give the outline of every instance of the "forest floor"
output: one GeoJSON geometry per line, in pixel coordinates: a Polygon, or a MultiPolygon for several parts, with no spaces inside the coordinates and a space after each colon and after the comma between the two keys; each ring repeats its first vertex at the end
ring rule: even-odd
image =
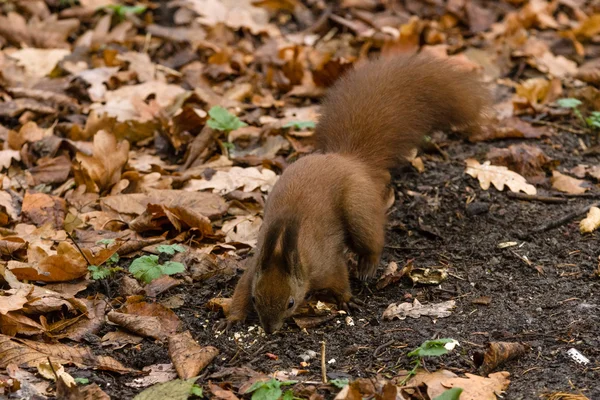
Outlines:
{"type": "Polygon", "coordinates": [[[600,190],[600,6],[594,1],[416,1],[187,0],[183,1],[0,1],[0,397],[38,399],[183,399],[203,393],[206,398],[277,400],[284,390],[284,398],[355,400],[361,398],[431,400],[455,384],[465,390],[460,398],[573,400],[600,399],[600,258],[598,237],[600,190]],[[279,332],[266,336],[255,318],[221,333],[215,329],[228,311],[230,297],[256,244],[265,202],[275,182],[289,164],[314,150],[313,134],[322,94],[350,67],[380,54],[428,52],[479,75],[495,92],[494,109],[484,129],[465,139],[449,132],[434,132],[416,157],[393,173],[395,201],[389,211],[384,253],[376,277],[367,283],[352,281],[353,293],[366,304],[348,316],[324,298],[314,298],[279,332]],[[416,379],[406,376],[415,360],[407,354],[425,342],[453,338],[460,345],[424,359],[416,379]],[[384,318],[394,303],[425,313],[414,318],[396,310],[394,318],[384,318]],[[596,225],[582,232],[582,219],[596,225]],[[577,363],[572,348],[585,358],[577,363]],[[496,345],[511,349],[493,352],[496,345]]]}

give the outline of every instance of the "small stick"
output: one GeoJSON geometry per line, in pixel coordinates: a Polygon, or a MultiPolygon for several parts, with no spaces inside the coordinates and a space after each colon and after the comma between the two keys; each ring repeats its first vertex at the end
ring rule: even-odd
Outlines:
{"type": "Polygon", "coordinates": [[[69,232],[65,231],[65,232],[69,238],[71,240],[78,250],[88,265],[89,266],[91,266],[92,265],[88,258],[87,257],[78,244],[73,237],[69,232]]]}
{"type": "Polygon", "coordinates": [[[548,196],[532,195],[521,193],[507,192],[507,197],[515,199],[523,200],[528,201],[539,201],[545,203],[555,204],[560,203],[564,203],[568,202],[568,199],[564,197],[556,197],[548,196]]]}
{"type": "Polygon", "coordinates": [[[326,342],[322,340],[321,345],[321,360],[322,378],[322,382],[326,384],[327,382],[326,361],[326,342]]]}
{"type": "Polygon", "coordinates": [[[373,353],[372,357],[374,358],[378,355],[379,351],[385,347],[391,346],[395,341],[394,339],[391,340],[377,347],[373,353]]]}
{"type": "Polygon", "coordinates": [[[521,239],[527,239],[532,235],[537,233],[541,233],[558,227],[569,222],[571,220],[579,216],[588,212],[590,208],[599,206],[600,202],[596,202],[576,210],[572,212],[567,214],[560,218],[538,226],[527,233],[524,234],[520,233],[516,235],[521,239]]]}

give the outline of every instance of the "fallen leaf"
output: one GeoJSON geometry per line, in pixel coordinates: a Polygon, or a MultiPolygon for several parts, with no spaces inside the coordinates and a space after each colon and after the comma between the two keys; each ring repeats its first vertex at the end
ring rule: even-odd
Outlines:
{"type": "Polygon", "coordinates": [[[133,400],[157,400],[161,399],[178,400],[187,400],[194,384],[196,377],[188,380],[176,380],[169,382],[157,384],[145,390],[133,398],[133,400]]]}
{"type": "Polygon", "coordinates": [[[408,276],[414,284],[438,285],[442,282],[446,280],[448,276],[447,268],[412,268],[408,274],[408,276]]]}
{"type": "Polygon", "coordinates": [[[497,396],[501,396],[509,386],[510,382],[508,379],[509,373],[507,372],[499,372],[490,374],[487,378],[467,373],[465,374],[466,378],[457,377],[444,380],[442,383],[443,387],[449,388],[458,387],[463,389],[463,393],[461,395],[461,399],[470,400],[496,400],[497,396]]]}
{"type": "Polygon", "coordinates": [[[487,342],[485,352],[478,352],[474,354],[473,359],[476,366],[481,370],[482,374],[487,375],[508,361],[521,357],[529,351],[529,347],[521,343],[507,342],[487,342]]]}
{"type": "Polygon", "coordinates": [[[434,318],[443,318],[451,315],[451,309],[455,307],[456,303],[454,300],[445,301],[440,303],[423,305],[416,299],[411,303],[404,302],[396,304],[390,304],[383,314],[383,318],[389,320],[396,318],[402,320],[407,318],[405,317],[418,318],[424,315],[434,318]]]}
{"type": "Polygon", "coordinates": [[[8,169],[11,165],[13,160],[17,161],[21,161],[21,156],[19,151],[15,150],[0,150],[0,171],[3,169],[8,169]]]}
{"type": "Polygon", "coordinates": [[[488,190],[491,183],[498,191],[503,191],[505,185],[513,192],[518,192],[522,191],[532,195],[537,193],[536,188],[532,185],[528,184],[525,178],[503,166],[494,166],[488,161],[481,165],[476,159],[467,159],[465,161],[467,165],[466,173],[471,176],[478,179],[483,190],[488,190]]]}
{"type": "Polygon", "coordinates": [[[590,185],[588,182],[565,175],[555,170],[556,171],[552,171],[552,176],[551,180],[553,188],[559,191],[571,194],[580,194],[584,193],[588,190],[590,185]]]}
{"type": "Polygon", "coordinates": [[[269,192],[277,181],[278,177],[273,171],[265,168],[261,170],[253,167],[245,168],[237,167],[233,167],[228,171],[217,171],[210,180],[202,179],[192,179],[184,186],[184,190],[189,191],[199,191],[213,188],[213,192],[222,195],[229,193],[237,189],[243,189],[244,192],[250,192],[258,188],[264,192],[269,192]]]}
{"type": "Polygon", "coordinates": [[[262,219],[254,216],[240,216],[224,223],[221,229],[225,235],[227,243],[242,243],[254,247],[258,240],[258,235],[260,228],[262,225],[262,219]]]}
{"type": "Polygon", "coordinates": [[[28,169],[29,173],[31,173],[33,181],[33,186],[44,184],[64,183],[67,180],[71,171],[71,161],[65,156],[60,156],[39,164],[35,167],[28,169]]]}
{"type": "Polygon", "coordinates": [[[475,134],[469,137],[470,142],[505,139],[510,138],[521,138],[534,139],[552,136],[552,133],[548,126],[533,126],[529,123],[517,117],[510,117],[502,120],[497,123],[482,127],[479,131],[474,131],[475,134]]]}
{"type": "MultiPolygon", "coordinates": [[[[119,330],[109,332],[102,337],[102,341],[101,345],[104,347],[110,347],[115,350],[122,348],[130,344],[136,345],[140,343],[144,340],[143,337],[129,333],[124,331],[119,330]]],[[[173,375],[169,380],[175,378],[177,374],[173,374],[173,375]]]]}
{"type": "Polygon", "coordinates": [[[20,280],[27,280],[49,282],[57,282],[70,281],[84,276],[88,272],[86,261],[79,252],[76,247],[66,242],[61,242],[57,247],[55,255],[47,255],[42,249],[40,259],[35,261],[32,260],[27,263],[10,260],[7,266],[10,271],[20,280]]]}
{"type": "Polygon", "coordinates": [[[10,57],[18,60],[18,64],[22,66],[25,70],[28,80],[36,81],[45,76],[51,73],[61,59],[70,54],[70,51],[65,49],[50,49],[28,48],[24,48],[10,54],[10,57]]]}
{"type": "Polygon", "coordinates": [[[591,233],[600,227],[600,208],[596,207],[591,207],[586,217],[580,223],[580,231],[583,235],[583,233],[591,233]]]}
{"type": "Polygon", "coordinates": [[[207,302],[206,307],[210,310],[214,312],[222,311],[225,316],[229,315],[229,311],[231,306],[232,299],[230,298],[212,298],[207,302]]]}
{"type": "MultiPolygon", "coordinates": [[[[27,336],[36,335],[45,332],[45,330],[43,326],[37,322],[19,312],[8,312],[4,314],[0,314],[0,332],[5,335],[14,336],[18,334],[27,336]]],[[[0,347],[0,355],[2,355],[0,347]]]]}
{"type": "Polygon", "coordinates": [[[5,291],[1,297],[0,295],[0,314],[5,314],[10,311],[14,311],[21,310],[24,304],[28,303],[28,296],[32,290],[32,288],[25,286],[18,289],[11,289],[11,291],[5,291]]]}
{"type": "Polygon", "coordinates": [[[44,193],[34,193],[27,191],[23,199],[22,211],[24,222],[30,222],[39,227],[48,223],[52,225],[53,228],[58,229],[62,228],[64,223],[66,212],[66,201],[60,197],[48,195],[44,193]]]}
{"type": "Polygon", "coordinates": [[[553,160],[547,156],[539,147],[532,146],[525,144],[518,144],[516,145],[511,145],[507,148],[493,148],[487,153],[486,158],[494,165],[501,165],[527,178],[542,178],[546,175],[544,169],[549,169],[553,164],[553,160]]]}
{"type": "Polygon", "coordinates": [[[269,22],[269,14],[266,10],[254,6],[251,0],[188,0],[189,7],[199,15],[198,20],[202,25],[213,26],[217,24],[222,23],[234,29],[246,28],[254,35],[265,33],[272,37],[281,35],[277,27],[269,22]]]}
{"type": "Polygon", "coordinates": [[[149,204],[162,204],[172,207],[182,207],[212,219],[219,217],[227,211],[227,205],[222,197],[211,193],[204,193],[188,192],[176,190],[152,190],[144,194],[129,194],[106,197],[101,200],[101,207],[106,210],[111,210],[123,215],[137,216],[142,214],[146,211],[149,204]]]}
{"type": "Polygon", "coordinates": [[[76,157],[77,165],[73,167],[77,185],[86,185],[88,192],[98,192],[108,190],[120,180],[123,167],[127,164],[129,149],[129,142],[125,141],[118,143],[114,135],[103,131],[99,131],[94,135],[93,144],[93,155],[91,156],[81,153],[77,153],[76,157]]]}
{"type": "MultiPolygon", "coordinates": [[[[143,388],[162,383],[171,381],[177,378],[177,374],[173,365],[171,364],[154,364],[143,368],[143,372],[149,373],[145,376],[137,378],[130,382],[125,383],[125,386],[136,388],[143,388]]],[[[164,397],[157,397],[156,400],[164,399],[164,397]]]]}
{"type": "Polygon", "coordinates": [[[215,384],[208,384],[209,388],[211,392],[215,399],[224,400],[237,400],[239,399],[232,391],[226,390],[215,384]]]}
{"type": "Polygon", "coordinates": [[[181,322],[175,313],[171,310],[157,303],[150,303],[143,302],[139,303],[128,303],[122,310],[123,312],[112,311],[107,314],[108,319],[112,322],[132,332],[142,336],[163,340],[174,334],[180,326],[181,322]]]}
{"type": "Polygon", "coordinates": [[[107,356],[97,356],[92,353],[90,349],[84,346],[72,347],[62,344],[51,344],[22,339],[14,339],[4,335],[0,335],[0,368],[6,368],[9,362],[25,367],[35,367],[41,362],[46,361],[49,357],[52,362],[56,362],[62,364],[74,364],[84,368],[95,368],[120,373],[127,373],[136,371],[126,367],[111,357],[107,356]]]}
{"type": "Polygon", "coordinates": [[[219,354],[219,350],[212,346],[203,347],[196,343],[188,330],[184,332],[169,337],[168,341],[169,349],[169,355],[176,369],[178,374],[181,379],[188,379],[196,376],[219,354]]]}
{"type": "Polygon", "coordinates": [[[396,262],[390,262],[387,266],[384,272],[377,282],[376,288],[380,290],[386,287],[390,284],[398,281],[412,270],[413,267],[412,260],[410,260],[398,271],[398,266],[396,262]]]}
{"type": "Polygon", "coordinates": [[[64,368],[60,363],[53,362],[50,364],[47,360],[40,362],[37,366],[37,370],[40,375],[46,379],[55,381],[58,379],[62,379],[69,386],[76,385],[75,381],[72,376],[67,373],[64,368]]]}

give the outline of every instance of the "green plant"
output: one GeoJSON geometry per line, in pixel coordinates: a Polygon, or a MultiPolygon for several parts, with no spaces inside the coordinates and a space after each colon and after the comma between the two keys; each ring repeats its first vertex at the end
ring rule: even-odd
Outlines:
{"type": "Polygon", "coordinates": [[[441,338],[443,339],[432,340],[428,340],[424,342],[417,348],[407,354],[410,357],[414,359],[413,361],[414,367],[408,374],[406,378],[402,381],[401,386],[405,384],[411,377],[415,375],[418,368],[421,367],[424,357],[438,357],[444,355],[453,350],[458,343],[455,339],[447,338],[441,338]]]}
{"type": "Polygon", "coordinates": [[[586,117],[586,122],[589,127],[593,129],[600,129],[600,111],[593,111],[587,119],[586,117]]]}
{"type": "Polygon", "coordinates": [[[146,11],[147,7],[143,5],[129,6],[121,4],[112,4],[101,7],[106,10],[112,10],[117,17],[121,21],[125,19],[127,15],[133,14],[136,15],[140,14],[146,11]]]}
{"type": "Polygon", "coordinates": [[[209,127],[216,130],[226,131],[230,131],[244,127],[248,125],[239,119],[239,118],[232,114],[224,108],[220,106],[215,106],[210,109],[208,113],[210,117],[207,123],[209,127]]]}
{"type": "Polygon", "coordinates": [[[298,130],[309,129],[307,128],[314,129],[316,125],[313,121],[291,121],[282,126],[284,127],[282,128],[289,128],[293,127],[298,130]]]}
{"type": "Polygon", "coordinates": [[[174,244],[170,245],[161,245],[157,246],[157,250],[161,253],[167,254],[169,255],[173,255],[176,253],[185,252],[185,247],[179,244],[174,244]]]}
{"type": "Polygon", "coordinates": [[[168,261],[163,264],[159,264],[159,257],[155,255],[145,255],[147,256],[142,256],[134,260],[130,265],[129,270],[133,275],[136,278],[146,283],[148,283],[164,275],[171,275],[182,272],[186,269],[183,264],[178,262],[168,261]]]}
{"type": "Polygon", "coordinates": [[[579,100],[574,98],[562,98],[557,100],[557,104],[561,107],[564,108],[571,109],[576,116],[584,123],[586,123],[585,119],[583,116],[581,112],[578,108],[583,103],[579,100]]]}
{"type": "Polygon", "coordinates": [[[195,384],[191,387],[190,394],[199,397],[203,398],[203,391],[201,387],[195,384]]]}
{"type": "Polygon", "coordinates": [[[464,389],[460,388],[455,388],[457,387],[447,390],[440,395],[435,397],[433,400],[459,400],[460,396],[464,389]]]}
{"type": "Polygon", "coordinates": [[[341,389],[348,385],[349,384],[349,380],[344,378],[340,379],[333,379],[329,380],[329,383],[340,389],[341,389]]]}
{"type": "Polygon", "coordinates": [[[112,245],[115,241],[115,239],[101,239],[96,242],[97,245],[103,245],[108,246],[112,245]]]}
{"type": "MultiPolygon", "coordinates": [[[[108,278],[114,275],[117,271],[122,271],[121,267],[116,266],[120,259],[119,255],[115,252],[110,258],[106,260],[104,264],[100,266],[92,265],[88,265],[88,270],[91,274],[91,278],[94,280],[99,280],[108,278]]],[[[113,239],[102,239],[107,241],[113,239]]]]}
{"type": "Polygon", "coordinates": [[[79,378],[74,378],[74,381],[79,385],[85,385],[89,383],[89,379],[88,378],[78,377],[79,378]]]}
{"type": "Polygon", "coordinates": [[[272,379],[268,381],[255,382],[245,393],[252,393],[252,400],[277,400],[281,398],[284,400],[291,400],[295,399],[291,390],[287,390],[284,394],[281,388],[283,386],[292,385],[298,381],[279,381],[275,379],[272,379]]]}

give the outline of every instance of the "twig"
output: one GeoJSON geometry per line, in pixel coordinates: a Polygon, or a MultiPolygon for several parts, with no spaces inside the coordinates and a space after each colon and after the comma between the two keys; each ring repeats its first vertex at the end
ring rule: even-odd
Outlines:
{"type": "Polygon", "coordinates": [[[53,365],[49,356],[47,358],[49,365],[49,366],[55,377],[57,382],[58,382],[59,377],[56,371],[55,370],[53,365]]]}
{"type": "Polygon", "coordinates": [[[82,256],[85,260],[88,266],[91,266],[92,264],[87,257],[78,244],[70,233],[65,231],[70,240],[71,240],[78,250],[82,256]]]}
{"type": "Polygon", "coordinates": [[[322,340],[321,345],[321,363],[322,381],[325,385],[327,382],[326,359],[326,342],[322,340]]]}
{"type": "Polygon", "coordinates": [[[567,126],[561,125],[557,123],[547,121],[535,120],[530,122],[533,125],[545,125],[553,127],[557,129],[564,130],[564,131],[576,134],[584,134],[587,132],[586,131],[578,129],[571,128],[567,126]]]}
{"type": "Polygon", "coordinates": [[[391,340],[377,347],[373,353],[372,357],[374,358],[378,355],[379,351],[385,347],[391,346],[395,341],[394,339],[391,340]]]}
{"type": "Polygon", "coordinates": [[[560,203],[564,203],[568,202],[568,199],[564,197],[556,197],[536,195],[532,195],[521,193],[507,192],[507,197],[515,199],[523,200],[528,201],[539,201],[545,203],[555,204],[560,203]]]}
{"type": "Polygon", "coordinates": [[[534,234],[541,233],[558,227],[569,222],[571,220],[579,216],[588,212],[590,208],[599,206],[600,202],[596,202],[571,212],[556,220],[551,221],[547,223],[540,225],[537,227],[524,234],[519,232],[516,236],[520,239],[527,239],[534,234]]]}

